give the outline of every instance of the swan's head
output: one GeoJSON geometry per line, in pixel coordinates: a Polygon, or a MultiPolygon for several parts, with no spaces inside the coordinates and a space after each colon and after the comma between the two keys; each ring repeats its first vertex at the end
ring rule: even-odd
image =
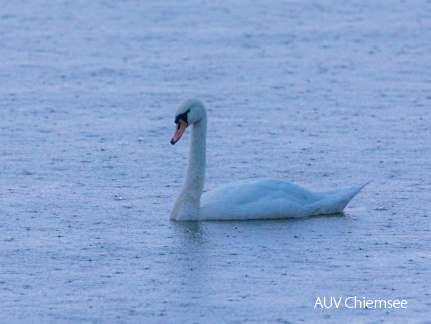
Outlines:
{"type": "Polygon", "coordinates": [[[175,120],[176,128],[173,136],[171,140],[171,144],[173,145],[180,139],[184,132],[187,127],[198,122],[206,116],[206,111],[204,106],[202,102],[196,99],[188,99],[181,104],[178,108],[175,115],[175,120]]]}

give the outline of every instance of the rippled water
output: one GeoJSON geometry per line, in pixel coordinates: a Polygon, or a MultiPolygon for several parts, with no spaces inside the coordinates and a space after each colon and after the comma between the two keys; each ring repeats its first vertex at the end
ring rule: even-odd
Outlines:
{"type": "Polygon", "coordinates": [[[0,209],[1,213],[0,276],[1,321],[9,323],[47,322],[142,323],[270,322],[423,321],[429,320],[430,232],[430,67],[431,5],[425,2],[281,2],[277,1],[157,2],[52,2],[38,0],[5,4],[0,17],[1,44],[0,149],[0,209]],[[209,109],[207,191],[229,181],[259,176],[274,176],[316,191],[373,181],[344,209],[346,214],[297,220],[234,222],[177,223],[169,221],[169,212],[185,173],[189,134],[173,147],[168,143],[174,130],[174,110],[186,97],[199,97],[209,109]],[[317,296],[408,300],[408,309],[314,309],[317,296]]]}

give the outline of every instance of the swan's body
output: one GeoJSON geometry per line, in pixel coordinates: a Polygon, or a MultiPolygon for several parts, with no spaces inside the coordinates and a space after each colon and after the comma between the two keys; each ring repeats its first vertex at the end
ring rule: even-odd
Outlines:
{"type": "Polygon", "coordinates": [[[267,219],[290,218],[304,217],[314,215],[338,213],[342,211],[347,204],[359,191],[362,187],[353,187],[332,191],[320,193],[315,193],[291,183],[271,178],[253,178],[222,186],[202,195],[201,200],[201,211],[202,219],[209,220],[213,219],[228,220],[267,219]]]}
{"type": "Polygon", "coordinates": [[[185,182],[171,213],[171,219],[176,220],[233,220],[295,218],[341,212],[352,198],[364,187],[356,186],[342,189],[316,193],[291,183],[271,178],[254,178],[219,187],[202,195],[205,176],[206,138],[207,118],[205,108],[199,100],[186,100],[178,109],[176,116],[177,129],[171,142],[174,145],[179,139],[188,125],[192,124],[191,140],[187,173],[185,182]]]}

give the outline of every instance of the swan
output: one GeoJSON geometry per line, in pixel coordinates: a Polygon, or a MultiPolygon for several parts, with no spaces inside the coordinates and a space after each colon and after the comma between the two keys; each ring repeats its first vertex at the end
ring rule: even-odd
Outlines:
{"type": "Polygon", "coordinates": [[[176,129],[170,143],[174,145],[180,139],[187,127],[191,125],[191,136],[186,177],[181,191],[174,204],[170,216],[171,220],[186,221],[227,220],[245,220],[295,218],[317,215],[337,213],[342,211],[349,202],[366,184],[359,186],[353,186],[341,189],[322,192],[313,192],[294,184],[271,178],[253,178],[225,185],[211,191],[202,194],[204,185],[206,168],[206,148],[207,112],[202,102],[196,99],[190,99],[183,102],[176,111],[175,118],[176,129]]]}

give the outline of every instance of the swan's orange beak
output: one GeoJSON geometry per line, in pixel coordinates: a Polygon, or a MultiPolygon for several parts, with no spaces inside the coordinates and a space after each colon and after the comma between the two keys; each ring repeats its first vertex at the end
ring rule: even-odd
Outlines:
{"type": "Polygon", "coordinates": [[[173,145],[180,139],[188,125],[185,121],[181,120],[180,119],[178,123],[176,123],[176,129],[173,136],[171,140],[171,144],[173,145]]]}

